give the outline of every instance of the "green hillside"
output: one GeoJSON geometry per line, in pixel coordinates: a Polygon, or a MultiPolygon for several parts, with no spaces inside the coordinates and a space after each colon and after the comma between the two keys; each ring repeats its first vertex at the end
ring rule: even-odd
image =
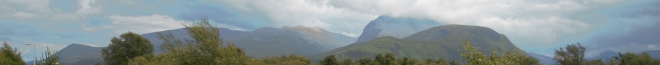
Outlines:
{"type": "MultiPolygon", "coordinates": [[[[486,54],[489,54],[489,52],[485,52],[493,48],[497,50],[503,50],[499,52],[505,52],[513,50],[521,51],[507,39],[507,37],[494,31],[494,30],[484,27],[477,26],[459,25],[444,25],[442,26],[434,27],[401,39],[399,39],[389,36],[376,38],[364,43],[358,44],[352,44],[348,46],[344,47],[316,56],[316,57],[322,57],[325,55],[334,54],[340,58],[353,58],[351,59],[368,58],[373,57],[379,53],[385,53],[389,52],[393,53],[397,57],[406,57],[420,59],[428,59],[426,58],[435,59],[441,58],[448,59],[460,59],[459,50],[462,50],[461,41],[464,39],[470,41],[476,47],[477,47],[486,54]]],[[[312,58],[317,59],[319,58],[312,58]]]]}

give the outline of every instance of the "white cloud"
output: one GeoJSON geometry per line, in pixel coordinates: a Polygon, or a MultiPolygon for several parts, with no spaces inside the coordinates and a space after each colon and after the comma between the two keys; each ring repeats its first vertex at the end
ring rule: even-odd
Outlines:
{"type": "Polygon", "coordinates": [[[112,29],[114,33],[112,34],[119,34],[124,33],[129,31],[138,33],[142,34],[147,33],[159,31],[169,30],[172,29],[181,28],[185,27],[181,24],[185,22],[183,21],[179,21],[175,20],[171,17],[166,15],[161,15],[155,14],[148,16],[132,16],[112,15],[107,17],[112,20],[112,24],[106,25],[99,27],[93,29],[112,29]]]}
{"type": "Polygon", "coordinates": [[[351,33],[350,33],[343,32],[339,33],[350,37],[359,37],[359,34],[351,33]]]}
{"type": "Polygon", "coordinates": [[[99,7],[95,7],[91,5],[95,4],[96,0],[78,0],[78,4],[77,6],[79,7],[75,12],[71,13],[59,13],[52,19],[59,20],[78,20],[84,18],[88,15],[95,14],[97,14],[101,12],[101,9],[99,7]]]}
{"type": "Polygon", "coordinates": [[[291,26],[300,26],[298,25],[309,27],[318,27],[322,28],[331,32],[342,32],[350,34],[360,34],[363,28],[370,20],[374,19],[379,15],[367,14],[361,13],[350,10],[339,8],[333,7],[335,6],[327,5],[327,1],[300,0],[212,0],[215,2],[228,7],[232,9],[247,13],[254,13],[263,16],[267,18],[274,23],[268,26],[274,27],[291,26]]]}
{"type": "Polygon", "coordinates": [[[93,47],[106,47],[101,45],[96,44],[82,44],[85,45],[93,47]]]}

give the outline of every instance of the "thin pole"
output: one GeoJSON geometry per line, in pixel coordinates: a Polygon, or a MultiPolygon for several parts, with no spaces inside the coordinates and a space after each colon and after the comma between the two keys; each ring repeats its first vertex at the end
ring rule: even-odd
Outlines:
{"type": "Polygon", "coordinates": [[[34,54],[33,52],[34,60],[33,65],[36,65],[37,60],[36,62],[37,59],[36,54],[36,45],[33,45],[34,54]]]}

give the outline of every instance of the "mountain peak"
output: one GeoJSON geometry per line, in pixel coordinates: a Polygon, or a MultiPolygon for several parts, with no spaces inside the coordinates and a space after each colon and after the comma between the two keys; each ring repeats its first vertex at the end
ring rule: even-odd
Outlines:
{"type": "Polygon", "coordinates": [[[330,39],[331,37],[325,30],[318,27],[311,27],[313,28],[302,26],[297,26],[293,27],[289,26],[286,26],[282,28],[284,29],[293,30],[298,32],[302,34],[307,37],[312,38],[320,39],[325,40],[330,39]]]}
{"type": "Polygon", "coordinates": [[[73,47],[92,47],[92,46],[81,44],[75,43],[73,43],[64,48],[73,47]]]}
{"type": "Polygon", "coordinates": [[[325,32],[325,30],[319,27],[308,27],[297,25],[299,26],[285,26],[281,28],[285,29],[289,29],[302,31],[306,31],[321,32],[325,32]]]}
{"type": "Polygon", "coordinates": [[[416,33],[427,29],[433,27],[441,25],[441,24],[429,19],[421,19],[411,18],[399,17],[383,16],[379,16],[377,19],[373,20],[364,27],[363,32],[355,43],[362,43],[378,37],[389,36],[391,36],[397,38],[403,38],[416,33]]]}

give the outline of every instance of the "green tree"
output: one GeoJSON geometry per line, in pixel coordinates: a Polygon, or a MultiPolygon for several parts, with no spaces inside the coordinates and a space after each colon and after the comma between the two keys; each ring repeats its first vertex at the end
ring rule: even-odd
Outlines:
{"type": "Polygon", "coordinates": [[[605,63],[600,59],[596,59],[594,60],[590,60],[584,63],[586,64],[583,65],[605,65],[605,63]]]}
{"type": "Polygon", "coordinates": [[[474,47],[469,43],[471,42],[467,41],[464,40],[462,44],[463,44],[464,52],[460,54],[464,61],[468,61],[465,63],[468,65],[540,65],[536,59],[532,58],[521,52],[514,50],[511,52],[506,52],[506,54],[499,55],[496,51],[492,49],[490,50],[491,54],[489,56],[491,57],[488,57],[478,50],[479,49],[474,47]]]}
{"type": "Polygon", "coordinates": [[[326,56],[324,59],[319,62],[319,65],[338,65],[339,63],[334,55],[335,54],[331,54],[331,55],[326,56]]]}
{"type": "Polygon", "coordinates": [[[629,65],[660,65],[660,59],[653,59],[647,52],[643,52],[640,54],[636,54],[628,52],[623,54],[619,53],[619,56],[615,57],[612,58],[609,63],[612,65],[612,64],[629,65]],[[613,59],[615,60],[612,60],[613,59]]]}
{"type": "Polygon", "coordinates": [[[308,59],[302,56],[299,56],[297,55],[292,54],[288,56],[272,57],[266,57],[263,61],[264,64],[271,65],[311,65],[311,61],[308,59]]]}
{"type": "MultiPolygon", "coordinates": [[[[43,53],[42,52],[42,56],[40,60],[41,60],[41,64],[37,64],[40,65],[61,65],[57,62],[59,59],[59,54],[50,53],[52,52],[50,50],[47,46],[47,50],[43,53]]],[[[54,52],[57,53],[57,51],[54,52]]]]}
{"type": "MultiPolygon", "coordinates": [[[[397,59],[398,63],[400,63],[402,65],[416,65],[418,64],[415,64],[419,62],[414,58],[402,57],[404,58],[402,58],[398,60],[397,59]]],[[[431,59],[430,61],[432,61],[431,59]]]]}
{"type": "Polygon", "coordinates": [[[437,64],[442,65],[449,65],[449,63],[445,60],[443,58],[439,58],[436,62],[437,64]]]}
{"type": "Polygon", "coordinates": [[[487,59],[487,57],[481,52],[476,48],[472,46],[470,42],[466,40],[463,40],[462,47],[463,45],[464,51],[464,52],[459,55],[464,59],[462,60],[467,62],[467,65],[493,65],[491,64],[486,64],[489,63],[489,59],[487,59]]]}
{"type": "Polygon", "coordinates": [[[164,34],[158,33],[160,38],[164,41],[162,48],[167,51],[164,53],[172,53],[172,57],[176,60],[175,64],[178,65],[245,65],[247,61],[252,60],[246,58],[244,51],[239,48],[235,47],[232,43],[224,44],[223,40],[219,37],[220,33],[217,27],[210,24],[207,19],[203,19],[199,22],[197,22],[188,25],[184,25],[189,34],[193,39],[187,39],[183,40],[176,38],[171,34],[164,34]]]}
{"type": "Polygon", "coordinates": [[[129,60],[127,65],[175,65],[175,59],[171,58],[173,57],[171,53],[163,53],[161,54],[152,56],[150,55],[146,55],[133,58],[130,60],[129,60]]]}
{"type": "Polygon", "coordinates": [[[150,42],[150,41],[145,38],[144,38],[138,34],[132,32],[128,32],[121,35],[120,38],[114,37],[111,40],[111,44],[109,44],[107,48],[103,48],[102,51],[102,55],[104,59],[104,64],[109,65],[126,65],[130,59],[136,57],[146,55],[152,55],[153,47],[153,46],[150,42]]]}
{"type": "Polygon", "coordinates": [[[418,62],[417,64],[428,65],[438,65],[440,64],[436,63],[436,61],[432,59],[428,58],[426,59],[422,62],[418,62]]]}
{"type": "Polygon", "coordinates": [[[570,44],[568,45],[564,48],[560,48],[559,50],[555,50],[555,53],[554,60],[558,61],[557,62],[557,64],[564,65],[582,65],[582,64],[587,61],[584,58],[584,53],[586,49],[586,48],[580,45],[580,43],[576,43],[578,44],[570,44]]]}
{"type": "Polygon", "coordinates": [[[386,53],[384,58],[385,60],[385,62],[383,63],[380,64],[387,65],[399,65],[396,63],[396,59],[392,53],[388,52],[389,53],[386,53]]]}
{"type": "Polygon", "coordinates": [[[354,64],[352,60],[350,58],[346,58],[340,63],[343,65],[353,65],[354,64]]]}
{"type": "Polygon", "coordinates": [[[459,63],[454,60],[451,60],[449,63],[449,65],[459,65],[459,63]]]}
{"type": "Polygon", "coordinates": [[[13,65],[25,65],[25,63],[22,59],[20,55],[21,53],[16,49],[9,46],[6,41],[3,41],[3,46],[4,47],[0,48],[0,64],[13,65]]]}
{"type": "Polygon", "coordinates": [[[379,62],[373,60],[369,58],[362,58],[357,61],[359,64],[360,65],[380,65],[380,63],[377,63],[379,62]]]}
{"type": "Polygon", "coordinates": [[[376,56],[374,61],[378,62],[380,64],[386,64],[387,59],[386,61],[385,57],[382,56],[382,54],[378,53],[376,56]]]}

